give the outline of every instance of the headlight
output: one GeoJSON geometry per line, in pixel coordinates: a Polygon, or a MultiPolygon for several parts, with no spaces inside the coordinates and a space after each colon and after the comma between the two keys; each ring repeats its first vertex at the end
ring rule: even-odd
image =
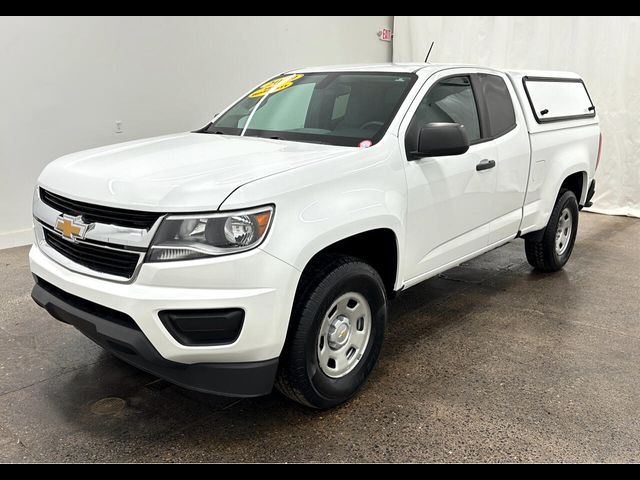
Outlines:
{"type": "Polygon", "coordinates": [[[248,250],[256,247],[263,241],[269,228],[273,214],[273,207],[268,206],[245,211],[204,214],[169,216],[164,219],[157,232],[148,255],[147,262],[157,262],[184,260],[231,254],[248,250]]]}

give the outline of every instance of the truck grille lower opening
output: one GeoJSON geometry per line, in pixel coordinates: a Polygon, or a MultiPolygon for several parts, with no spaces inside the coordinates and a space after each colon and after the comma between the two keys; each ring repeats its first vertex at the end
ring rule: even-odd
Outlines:
{"type": "Polygon", "coordinates": [[[131,278],[135,272],[139,259],[139,255],[135,253],[100,247],[85,243],[75,243],[68,241],[44,228],[44,237],[47,244],[56,251],[76,263],[98,272],[125,278],[131,278]]]}

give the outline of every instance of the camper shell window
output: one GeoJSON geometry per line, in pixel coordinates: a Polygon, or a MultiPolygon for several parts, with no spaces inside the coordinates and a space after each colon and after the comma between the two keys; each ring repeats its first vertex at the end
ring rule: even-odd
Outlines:
{"type": "Polygon", "coordinates": [[[595,108],[582,80],[570,78],[532,77],[523,77],[523,85],[537,123],[545,123],[595,117],[595,108]]]}

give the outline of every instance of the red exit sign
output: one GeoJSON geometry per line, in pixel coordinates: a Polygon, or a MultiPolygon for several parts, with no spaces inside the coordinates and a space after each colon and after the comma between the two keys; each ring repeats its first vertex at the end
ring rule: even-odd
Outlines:
{"type": "Polygon", "coordinates": [[[392,30],[389,28],[383,28],[385,27],[381,28],[378,34],[380,39],[380,40],[389,42],[392,41],[392,30]]]}

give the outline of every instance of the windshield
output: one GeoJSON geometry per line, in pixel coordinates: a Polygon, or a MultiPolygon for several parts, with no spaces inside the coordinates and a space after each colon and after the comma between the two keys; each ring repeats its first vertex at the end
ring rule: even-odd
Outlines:
{"type": "Polygon", "coordinates": [[[201,132],[242,136],[251,136],[346,146],[371,146],[381,139],[416,78],[415,74],[391,73],[304,73],[278,77],[257,88],[233,106],[201,132]]]}

